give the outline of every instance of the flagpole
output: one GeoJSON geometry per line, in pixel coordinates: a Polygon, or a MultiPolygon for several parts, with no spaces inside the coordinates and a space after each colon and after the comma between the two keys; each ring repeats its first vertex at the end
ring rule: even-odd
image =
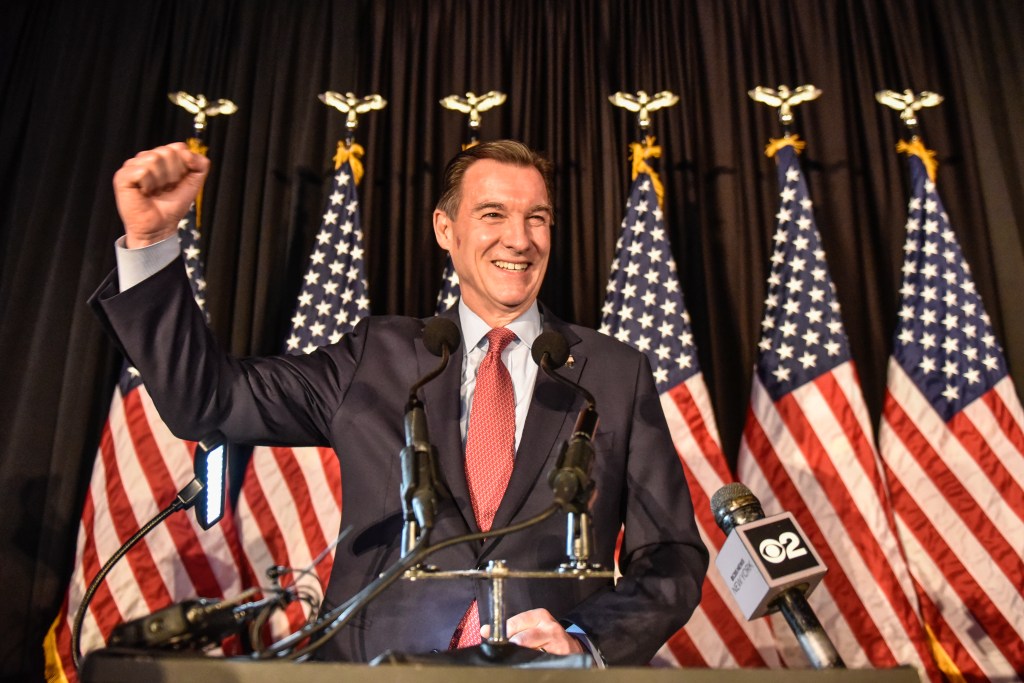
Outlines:
{"type": "Polygon", "coordinates": [[[1019,543],[1021,524],[1006,526],[1003,520],[1020,518],[1019,489],[1002,482],[1021,481],[1024,465],[1021,448],[1003,441],[1001,434],[1019,432],[1022,411],[1000,347],[935,184],[937,161],[918,134],[918,111],[941,104],[943,97],[935,92],[879,90],[876,101],[899,112],[911,141],[899,140],[895,150],[908,156],[910,182],[899,318],[889,361],[886,398],[879,430],[880,454],[888,475],[889,491],[918,595],[922,620],[935,663],[947,680],[1008,679],[1020,673],[1024,623],[1012,606],[1019,597],[1019,583],[1012,579],[1023,558],[1019,543]]]}
{"type": "MultiPolygon", "coordinates": [[[[251,642],[258,652],[264,647],[263,638],[277,640],[299,630],[316,610],[333,570],[334,551],[341,539],[341,471],[337,453],[328,447],[255,446],[244,475],[238,510],[243,551],[254,576],[266,571],[275,589],[296,597],[280,613],[266,616],[267,631],[255,630],[251,642]]],[[[359,96],[328,91],[318,95],[320,101],[346,115],[345,136],[337,141],[333,169],[316,240],[308,257],[303,284],[291,316],[291,325],[281,352],[294,355],[313,353],[317,348],[340,341],[370,310],[358,186],[365,172],[361,160],[365,149],[354,140],[360,114],[381,109],[388,103],[378,94],[359,96]]]]}
{"type": "MultiPolygon", "coordinates": [[[[465,93],[464,97],[457,94],[448,95],[440,100],[439,104],[446,109],[462,113],[467,115],[467,141],[461,145],[463,151],[479,144],[479,132],[482,122],[481,113],[503,104],[506,100],[506,94],[500,91],[493,90],[478,96],[472,91],[465,93]]],[[[454,307],[462,295],[458,275],[455,271],[450,255],[446,254],[445,263],[442,276],[442,284],[438,294],[435,313],[439,315],[454,307]]]]}
{"type": "MultiPolygon", "coordinates": [[[[733,478],[721,448],[714,412],[701,369],[663,211],[663,188],[654,167],[662,152],[651,133],[651,112],[675,104],[678,98],[664,90],[653,106],[647,93],[614,93],[608,97],[609,103],[637,114],[630,127],[634,135],[629,143],[627,161],[631,165],[630,184],[608,275],[599,331],[642,352],[647,358],[663,411],[684,472],[698,530],[713,560],[721,546],[720,535],[707,502],[714,491],[733,478]]],[[[666,640],[655,656],[656,665],[680,667],[761,667],[779,663],[770,656],[770,636],[763,622],[738,621],[727,603],[729,590],[713,571],[702,580],[702,600],[685,626],[666,640]]]]}
{"type": "MultiPolygon", "coordinates": [[[[802,592],[788,591],[772,604],[770,611],[781,612],[812,667],[816,669],[846,668],[846,664],[802,592]]],[[[817,99],[822,91],[810,83],[793,88],[783,84],[773,88],[758,86],[747,92],[754,101],[776,108],[783,131],[782,139],[772,139],[766,150],[767,156],[774,156],[778,150],[791,146],[797,154],[804,145],[789,131],[794,119],[793,108],[802,103],[817,99]]],[[[788,374],[777,376],[789,378],[788,374]]],[[[763,351],[768,344],[761,347],[763,351]]]]}
{"type": "MultiPolygon", "coordinates": [[[[139,545],[137,541],[166,518],[168,507],[155,518],[147,513],[159,501],[184,492],[181,472],[193,473],[194,444],[175,438],[156,414],[145,407],[152,404],[137,370],[124,361],[106,425],[111,446],[109,452],[101,445],[97,454],[88,501],[80,522],[79,547],[65,605],[62,625],[54,622],[56,652],[46,656],[58,658],[65,673],[76,672],[79,655],[106,641],[116,623],[122,623],[162,607],[200,594],[213,599],[225,597],[240,586],[241,578],[232,515],[227,515],[217,532],[204,536],[188,519],[170,518],[163,524],[168,531],[139,545]],[[141,467],[166,474],[156,488],[110,485],[109,473],[136,471],[141,467]],[[136,570],[114,565],[123,555],[148,568],[164,567],[176,576],[169,584],[162,574],[144,581],[136,576],[136,570]],[[100,568],[99,555],[108,551],[109,539],[132,537],[100,568]],[[133,516],[108,514],[112,509],[127,509],[150,521],[139,529],[133,516]],[[87,575],[98,568],[82,598],[75,594],[86,586],[87,575]],[[111,599],[112,586],[118,586],[118,601],[111,599]],[[132,439],[122,438],[130,429],[132,439]],[[121,449],[122,442],[135,445],[121,449]]],[[[182,255],[197,304],[206,313],[204,268],[198,247],[198,217],[200,202],[199,197],[178,225],[182,255]]],[[[238,107],[228,99],[214,100],[180,91],[167,94],[171,102],[192,114],[195,136],[187,141],[195,152],[205,154],[200,139],[210,117],[235,113],[238,107]]]]}
{"type": "MultiPolygon", "coordinates": [[[[230,100],[223,98],[211,101],[203,94],[193,96],[183,91],[167,93],[170,101],[193,115],[194,135],[186,141],[191,151],[205,156],[208,149],[203,142],[203,136],[209,118],[220,115],[230,115],[236,113],[238,109],[237,105],[230,100]]],[[[195,198],[195,222],[197,229],[201,224],[201,212],[203,192],[202,187],[195,198]]]]}

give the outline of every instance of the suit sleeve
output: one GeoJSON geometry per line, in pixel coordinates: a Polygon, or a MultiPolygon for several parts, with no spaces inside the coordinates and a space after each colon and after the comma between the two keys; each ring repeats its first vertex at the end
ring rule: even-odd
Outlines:
{"type": "Polygon", "coordinates": [[[646,357],[639,353],[627,448],[623,505],[623,537],[618,562],[622,575],[613,589],[595,592],[566,617],[582,628],[597,646],[609,664],[642,665],[648,663],[659,647],[684,625],[700,601],[702,584],[708,565],[708,554],[697,529],[685,475],[669,433],[660,401],[646,357]]]}
{"type": "Polygon", "coordinates": [[[347,336],[345,343],[304,356],[284,356],[255,359],[232,359],[218,347],[195,301],[181,259],[176,260],[149,278],[123,292],[118,291],[116,271],[107,278],[89,301],[131,364],[137,368],[163,420],[177,437],[196,440],[219,428],[231,441],[254,444],[327,445],[331,417],[340,405],[365,341],[365,326],[347,336]]]}

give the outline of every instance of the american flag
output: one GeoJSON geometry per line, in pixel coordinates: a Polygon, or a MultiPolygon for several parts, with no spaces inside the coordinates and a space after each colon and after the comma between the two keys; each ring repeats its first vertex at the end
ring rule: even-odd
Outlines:
{"type": "Polygon", "coordinates": [[[925,622],[945,651],[944,670],[958,671],[968,680],[1018,681],[1024,671],[1024,415],[989,320],[924,159],[932,160],[919,139],[908,148],[912,191],[908,209],[899,319],[888,370],[888,384],[880,431],[880,444],[899,532],[920,597],[925,622]]]}
{"type": "MultiPolygon", "coordinates": [[[[276,565],[303,571],[325,552],[338,536],[341,520],[341,477],[338,459],[333,449],[318,447],[255,447],[244,477],[238,512],[242,542],[255,582],[267,587],[266,570],[276,565]]],[[[347,146],[339,142],[331,191],[328,198],[285,345],[287,354],[311,353],[319,347],[339,341],[363,317],[370,314],[357,186],[362,173],[359,157],[364,153],[360,145],[347,146]]],[[[300,571],[285,574],[280,581],[284,587],[295,584],[319,602],[330,576],[334,558],[333,547],[306,575],[300,571]]],[[[283,615],[279,613],[271,622],[272,635],[281,636],[298,629],[310,617],[310,603],[293,601],[283,615]]]]}
{"type": "MultiPolygon", "coordinates": [[[[447,255],[442,280],[442,285],[438,295],[436,307],[436,314],[440,315],[451,309],[458,303],[461,293],[458,274],[456,272],[450,255],[447,255]]],[[[479,144],[475,137],[468,142],[463,144],[462,149],[464,151],[479,144]]]]}
{"type": "MultiPolygon", "coordinates": [[[[770,145],[777,163],[779,205],[758,356],[753,381],[751,402],[741,443],[738,465],[740,478],[758,496],[767,514],[788,510],[794,514],[828,567],[828,574],[808,600],[848,667],[889,667],[912,663],[926,676],[936,677],[908,570],[897,541],[867,410],[851,357],[838,303],[797,154],[803,143],[791,135],[770,145]]],[[[788,665],[806,666],[806,661],[780,619],[774,618],[781,655],[788,665]]]]}
{"type": "Polygon", "coordinates": [[[446,262],[441,289],[438,295],[436,313],[439,315],[453,308],[457,303],[461,295],[458,275],[455,271],[450,255],[446,258],[446,262]]]}
{"type": "MultiPolygon", "coordinates": [[[[710,511],[710,498],[720,487],[733,479],[723,454],[710,400],[699,366],[692,332],[653,180],[653,170],[648,168],[634,178],[607,287],[600,331],[645,352],[650,361],[671,433],[687,477],[699,530],[713,557],[725,540],[710,511]]],[[[740,614],[720,576],[712,569],[705,578],[702,601],[687,625],[660,650],[654,661],[662,665],[700,667],[763,667],[779,664],[767,621],[747,622],[740,614]]],[[[646,154],[660,153],[656,147],[648,146],[646,154]]],[[[633,146],[634,155],[645,153],[639,146],[633,146]]]]}
{"type": "MultiPolygon", "coordinates": [[[[195,444],[173,436],[158,414],[136,369],[124,366],[102,434],[82,514],[73,573],[61,617],[55,623],[55,641],[66,680],[78,680],[71,653],[71,631],[74,618],[88,585],[118,547],[161,511],[194,476],[193,459],[195,444]]],[[[234,597],[241,591],[242,559],[229,501],[223,520],[209,532],[200,529],[192,512],[171,515],[147,535],[112,570],[90,604],[81,635],[82,654],[102,646],[116,625],[154,612],[177,602],[197,597],[214,598],[234,597]]],[[[197,217],[195,205],[178,226],[182,252],[198,305],[205,310],[205,278],[198,242],[197,217]]],[[[199,151],[197,143],[190,141],[194,151],[199,151]]]]}

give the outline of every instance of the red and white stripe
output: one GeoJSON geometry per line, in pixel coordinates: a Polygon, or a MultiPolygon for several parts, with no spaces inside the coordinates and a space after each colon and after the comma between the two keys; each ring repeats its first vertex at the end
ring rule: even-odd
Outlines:
{"type": "Polygon", "coordinates": [[[723,454],[710,400],[702,374],[696,374],[661,395],[661,402],[676,448],[685,471],[700,533],[711,555],[711,566],[704,582],[701,602],[688,623],[657,654],[655,663],[674,666],[724,668],[753,668],[778,667],[780,663],[770,623],[765,618],[749,622],[744,618],[724,581],[714,567],[714,560],[726,537],[717,526],[710,508],[710,499],[719,488],[733,479],[723,454]]]}
{"type": "Polygon", "coordinates": [[[1009,376],[1002,379],[989,391],[945,422],[932,408],[927,399],[894,359],[890,359],[886,400],[880,432],[880,450],[887,472],[901,540],[906,547],[910,570],[920,590],[925,620],[958,670],[969,680],[1020,680],[1024,673],[1024,430],[1024,414],[1009,376]]]}
{"type": "MultiPolygon", "coordinates": [[[[193,464],[194,443],[182,441],[172,435],[159,416],[143,385],[122,396],[119,388],[115,389],[108,420],[104,427],[82,515],[77,545],[75,566],[66,601],[66,613],[56,632],[58,648],[68,680],[77,680],[71,653],[71,631],[76,613],[90,582],[120,545],[169,504],[194,475],[193,464]]],[[[230,508],[221,522],[208,532],[199,527],[192,512],[173,514],[157,526],[114,567],[93,598],[83,623],[81,638],[82,654],[102,646],[115,625],[147,615],[171,604],[196,597],[221,598],[237,595],[241,590],[241,557],[230,508]]]]}
{"type": "MultiPolygon", "coordinates": [[[[846,362],[774,402],[756,374],[738,462],[740,479],[758,496],[767,515],[787,509],[795,515],[829,570],[822,583],[808,600],[848,667],[890,667],[905,664],[915,665],[925,676],[939,680],[922,627],[913,584],[894,529],[866,408],[852,362],[846,362]]],[[[807,665],[793,641],[782,648],[784,660],[793,665],[807,665]]],[[[789,630],[782,626],[776,630],[781,635],[789,630]]]]}
{"type": "MultiPolygon", "coordinates": [[[[327,448],[256,447],[244,476],[238,511],[240,539],[255,584],[269,586],[266,569],[278,565],[299,570],[306,569],[338,536],[341,519],[341,484],[339,463],[334,451],[327,448]]],[[[290,573],[282,576],[281,585],[286,587],[296,584],[319,602],[325,592],[333,564],[333,549],[307,574],[290,573]]],[[[277,613],[270,624],[272,638],[277,639],[300,628],[309,617],[310,604],[302,602],[292,602],[284,613],[277,613]]]]}

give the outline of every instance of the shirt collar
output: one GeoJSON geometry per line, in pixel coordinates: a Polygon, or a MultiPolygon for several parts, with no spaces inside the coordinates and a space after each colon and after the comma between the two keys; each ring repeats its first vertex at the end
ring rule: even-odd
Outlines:
{"type": "MultiPolygon", "coordinates": [[[[477,347],[491,329],[489,325],[485,322],[460,299],[458,310],[462,331],[463,338],[467,353],[477,347]]],[[[518,339],[531,349],[535,339],[542,333],[542,322],[538,304],[535,300],[531,307],[510,323],[506,327],[515,333],[518,339]]]]}

